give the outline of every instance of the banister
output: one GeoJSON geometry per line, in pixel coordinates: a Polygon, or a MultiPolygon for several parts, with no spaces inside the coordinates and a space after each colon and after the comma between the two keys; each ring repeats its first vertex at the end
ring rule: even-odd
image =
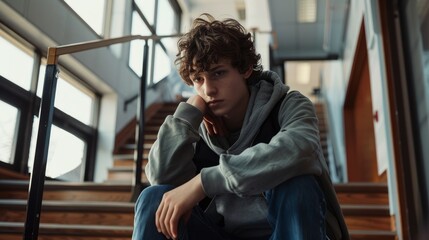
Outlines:
{"type": "Polygon", "coordinates": [[[57,60],[60,55],[62,55],[79,52],[87,50],[94,49],[111,45],[121,43],[129,42],[133,40],[159,40],[164,38],[179,37],[182,35],[180,34],[173,34],[171,35],[159,35],[161,36],[153,35],[148,36],[138,35],[132,35],[114,38],[106,39],[95,40],[77,43],[48,48],[47,64],[57,64],[57,60]]]}
{"type": "Polygon", "coordinates": [[[74,53],[107,46],[115,44],[129,42],[133,40],[144,40],[145,42],[142,74],[140,86],[140,106],[138,110],[139,116],[137,142],[137,152],[135,162],[135,177],[133,181],[133,196],[137,196],[142,189],[141,177],[142,173],[143,141],[144,137],[143,126],[145,99],[148,51],[148,45],[147,40],[159,40],[163,38],[178,37],[182,35],[174,34],[172,35],[152,36],[132,35],[114,38],[89,41],[48,48],[47,61],[40,114],[40,119],[37,138],[35,155],[33,169],[31,175],[27,205],[27,213],[24,234],[24,239],[38,239],[38,234],[45,176],[50,137],[54,108],[55,94],[58,75],[58,69],[57,64],[59,56],[66,54],[74,53]]]}

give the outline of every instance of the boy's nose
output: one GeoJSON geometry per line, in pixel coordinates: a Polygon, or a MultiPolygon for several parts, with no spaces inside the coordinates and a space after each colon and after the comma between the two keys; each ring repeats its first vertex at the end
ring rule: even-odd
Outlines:
{"type": "Polygon", "coordinates": [[[204,84],[205,82],[204,86],[205,85],[204,87],[205,95],[210,96],[214,96],[212,95],[216,94],[217,90],[213,83],[210,80],[206,79],[205,78],[204,84]]]}

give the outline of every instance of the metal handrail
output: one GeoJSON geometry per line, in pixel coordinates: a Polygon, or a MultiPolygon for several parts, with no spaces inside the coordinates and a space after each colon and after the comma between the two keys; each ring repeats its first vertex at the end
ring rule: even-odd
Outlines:
{"type": "Polygon", "coordinates": [[[57,64],[59,56],[67,54],[85,51],[115,44],[129,42],[133,40],[145,40],[145,50],[144,54],[140,93],[140,100],[137,142],[137,153],[135,161],[135,178],[133,182],[133,196],[135,196],[141,191],[142,187],[141,179],[142,171],[143,141],[144,136],[143,131],[145,99],[146,80],[147,72],[148,45],[147,40],[159,40],[163,38],[176,37],[182,36],[178,34],[173,35],[167,35],[159,36],[153,35],[149,36],[133,35],[115,38],[90,41],[48,48],[47,62],[40,114],[40,118],[33,169],[29,186],[29,194],[27,204],[27,213],[24,234],[24,239],[37,239],[40,221],[40,217],[45,176],[51,129],[53,117],[55,94],[58,75],[58,69],[57,64]]]}

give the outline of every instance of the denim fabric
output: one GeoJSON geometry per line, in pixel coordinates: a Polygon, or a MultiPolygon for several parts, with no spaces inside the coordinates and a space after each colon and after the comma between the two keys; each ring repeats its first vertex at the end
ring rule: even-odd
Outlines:
{"type": "MultiPolygon", "coordinates": [[[[268,212],[267,219],[273,230],[271,236],[267,236],[263,238],[251,239],[247,238],[246,240],[306,240],[326,239],[325,228],[325,221],[326,205],[324,195],[319,186],[314,176],[308,175],[304,175],[289,180],[264,193],[268,206],[268,212]]],[[[135,210],[135,220],[134,225],[133,240],[165,240],[166,238],[157,231],[155,224],[155,213],[164,193],[172,189],[174,186],[162,185],[156,185],[147,188],[141,193],[136,203],[135,210]]],[[[238,237],[231,236],[224,232],[222,228],[211,222],[204,214],[200,207],[195,207],[189,221],[185,226],[182,222],[179,225],[179,240],[245,240],[238,237]]]]}
{"type": "Polygon", "coordinates": [[[267,219],[274,230],[269,240],[309,240],[326,239],[326,229],[325,222],[326,206],[324,194],[321,189],[315,177],[310,175],[306,175],[293,178],[277,186],[273,189],[264,193],[269,207],[267,219]]]}

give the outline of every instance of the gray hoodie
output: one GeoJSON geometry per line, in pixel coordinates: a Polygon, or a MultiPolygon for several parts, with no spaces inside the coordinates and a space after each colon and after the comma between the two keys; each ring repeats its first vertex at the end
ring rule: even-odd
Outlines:
{"type": "Polygon", "coordinates": [[[202,113],[190,104],[180,103],[173,116],[168,116],[160,129],[157,140],[154,144],[149,154],[149,162],[146,168],[146,173],[151,184],[164,184],[181,185],[196,175],[196,168],[192,160],[194,153],[194,145],[201,137],[213,151],[220,155],[219,165],[202,169],[201,174],[202,184],[206,195],[214,199],[207,212],[216,212],[224,217],[226,231],[241,237],[268,235],[271,230],[267,222],[267,205],[262,193],[293,177],[308,174],[315,175],[318,179],[326,198],[329,207],[327,215],[327,223],[336,235],[336,239],[348,239],[348,234],[338,202],[328,174],[327,166],[322,154],[320,145],[317,119],[312,102],[298,92],[289,92],[289,87],[285,86],[274,72],[266,71],[249,81],[250,97],[249,103],[243,124],[237,141],[231,147],[227,138],[215,136],[209,136],[202,122],[202,113]],[[261,126],[279,100],[283,98],[278,114],[280,130],[271,140],[268,144],[261,143],[251,146],[261,126]]]}

